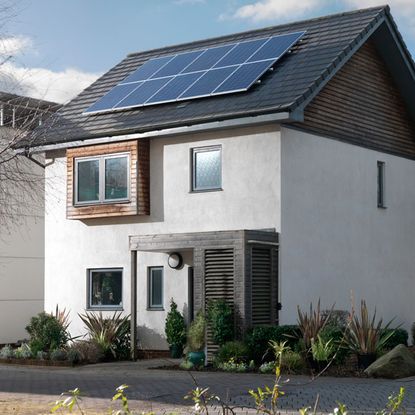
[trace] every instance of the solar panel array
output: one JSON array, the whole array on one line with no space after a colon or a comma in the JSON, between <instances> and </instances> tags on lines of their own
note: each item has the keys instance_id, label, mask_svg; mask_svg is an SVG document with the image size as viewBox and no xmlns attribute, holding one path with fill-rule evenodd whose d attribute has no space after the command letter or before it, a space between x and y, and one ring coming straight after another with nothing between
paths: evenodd
<instances>
[{"instance_id":1,"label":"solar panel array","mask_svg":"<svg viewBox=\"0 0 415 415\"><path fill-rule=\"evenodd\" d=\"M133 72L85 111L86 114L113 111L137 107L225 94L246 91L292 47L306 32L297 32L230 44L150 59Z\"/></svg>"}]
</instances>

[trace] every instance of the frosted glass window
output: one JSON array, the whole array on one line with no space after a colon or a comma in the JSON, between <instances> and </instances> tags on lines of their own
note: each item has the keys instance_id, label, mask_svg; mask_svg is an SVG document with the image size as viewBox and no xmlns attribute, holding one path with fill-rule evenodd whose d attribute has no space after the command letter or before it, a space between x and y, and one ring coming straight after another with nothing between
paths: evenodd
<instances>
[{"instance_id":1,"label":"frosted glass window","mask_svg":"<svg viewBox=\"0 0 415 415\"><path fill-rule=\"evenodd\" d=\"M222 184L221 148L219 145L214 147L206 147L193 149L192 160L193 173L192 178L192 190L196 191L203 190L211 190L220 189Z\"/></svg>"}]
</instances>

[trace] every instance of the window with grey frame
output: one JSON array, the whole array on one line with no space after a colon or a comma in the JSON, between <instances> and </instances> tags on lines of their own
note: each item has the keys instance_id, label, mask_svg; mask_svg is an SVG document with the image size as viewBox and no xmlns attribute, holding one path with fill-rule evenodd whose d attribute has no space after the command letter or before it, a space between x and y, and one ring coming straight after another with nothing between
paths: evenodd
<instances>
[{"instance_id":1,"label":"window with grey frame","mask_svg":"<svg viewBox=\"0 0 415 415\"><path fill-rule=\"evenodd\" d=\"M122 299L122 288L123 268L103 268L101 269L88 269L87 274L88 295L87 302L87 309L105 309L122 310L123 306Z\"/></svg>"},{"instance_id":2,"label":"window with grey frame","mask_svg":"<svg viewBox=\"0 0 415 415\"><path fill-rule=\"evenodd\" d=\"M377 161L377 204L378 208L386 208L385 203L385 162L381 161Z\"/></svg>"},{"instance_id":3,"label":"window with grey frame","mask_svg":"<svg viewBox=\"0 0 415 415\"><path fill-rule=\"evenodd\" d=\"M75 193L74 201L75 205L110 203L116 203L129 201L130 185L130 155L127 153L114 154L92 157L75 158Z\"/></svg>"},{"instance_id":4,"label":"window with grey frame","mask_svg":"<svg viewBox=\"0 0 415 415\"><path fill-rule=\"evenodd\" d=\"M220 145L214 146L193 148L191 151L192 173L191 182L191 190L195 192L202 191L222 190L222 149Z\"/></svg>"},{"instance_id":5,"label":"window with grey frame","mask_svg":"<svg viewBox=\"0 0 415 415\"><path fill-rule=\"evenodd\" d=\"M164 269L160 265L156 267L148 267L148 309L153 310L161 310L164 308L163 303L163 279Z\"/></svg>"}]
</instances>

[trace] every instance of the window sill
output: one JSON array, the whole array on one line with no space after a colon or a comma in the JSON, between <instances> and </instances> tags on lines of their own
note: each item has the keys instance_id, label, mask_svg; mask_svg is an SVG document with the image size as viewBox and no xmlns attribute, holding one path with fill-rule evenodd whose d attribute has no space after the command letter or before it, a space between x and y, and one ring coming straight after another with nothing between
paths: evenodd
<instances>
[{"instance_id":1,"label":"window sill","mask_svg":"<svg viewBox=\"0 0 415 415\"><path fill-rule=\"evenodd\" d=\"M386 210L387 208L387 206L381 205L376 206L379 208L377 209Z\"/></svg>"},{"instance_id":2,"label":"window sill","mask_svg":"<svg viewBox=\"0 0 415 415\"><path fill-rule=\"evenodd\" d=\"M86 311L90 312L97 311L124 311L123 307L121 306L114 307L108 306L101 306L99 307L88 307L87 306Z\"/></svg>"},{"instance_id":3,"label":"window sill","mask_svg":"<svg viewBox=\"0 0 415 415\"><path fill-rule=\"evenodd\" d=\"M147 311L163 311L165 310L164 307L147 307Z\"/></svg>"},{"instance_id":4,"label":"window sill","mask_svg":"<svg viewBox=\"0 0 415 415\"><path fill-rule=\"evenodd\" d=\"M131 203L131 200L129 199L122 199L118 200L114 200L102 202L92 202L78 203L74 203L73 206L75 208L79 208L93 206L105 206L109 205L126 204Z\"/></svg>"},{"instance_id":5,"label":"window sill","mask_svg":"<svg viewBox=\"0 0 415 415\"><path fill-rule=\"evenodd\" d=\"M218 192L223 191L223 188L216 188L212 189L206 189L194 190L190 190L189 193L203 193L214 192Z\"/></svg>"}]
</instances>

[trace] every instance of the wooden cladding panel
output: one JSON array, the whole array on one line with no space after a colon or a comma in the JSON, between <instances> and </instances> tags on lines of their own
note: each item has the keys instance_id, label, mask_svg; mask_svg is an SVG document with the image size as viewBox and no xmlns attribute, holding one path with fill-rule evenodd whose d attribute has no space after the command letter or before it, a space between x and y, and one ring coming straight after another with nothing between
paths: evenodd
<instances>
[{"instance_id":1,"label":"wooden cladding panel","mask_svg":"<svg viewBox=\"0 0 415 415\"><path fill-rule=\"evenodd\" d=\"M272 324L272 257L270 248L257 247L253 247L251 257L251 268L252 290L252 326Z\"/></svg>"},{"instance_id":2,"label":"wooden cladding panel","mask_svg":"<svg viewBox=\"0 0 415 415\"><path fill-rule=\"evenodd\" d=\"M67 150L67 219L85 219L105 217L127 216L134 215L150 215L149 168L149 139L121 142L99 145L80 147ZM78 157L91 157L117 153L130 153L130 198L128 202L116 203L99 204L84 206L74 206L74 179L75 159Z\"/></svg>"},{"instance_id":3,"label":"wooden cladding panel","mask_svg":"<svg viewBox=\"0 0 415 415\"><path fill-rule=\"evenodd\" d=\"M361 48L327 84L305 110L303 123L295 123L296 127L366 147L410 158L415 158L415 125L409 116L402 97L382 59L379 55L373 42L369 40Z\"/></svg>"}]
</instances>

